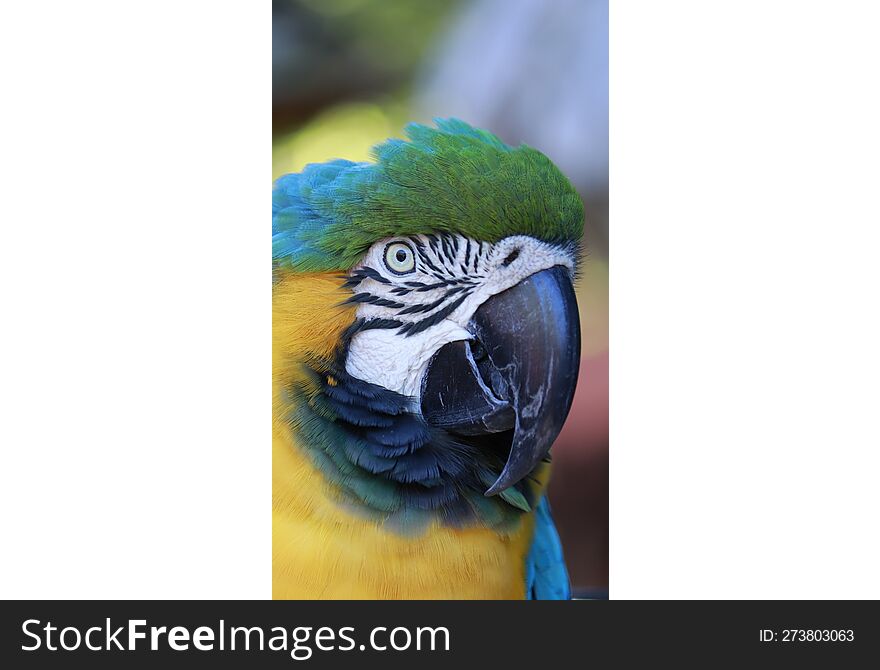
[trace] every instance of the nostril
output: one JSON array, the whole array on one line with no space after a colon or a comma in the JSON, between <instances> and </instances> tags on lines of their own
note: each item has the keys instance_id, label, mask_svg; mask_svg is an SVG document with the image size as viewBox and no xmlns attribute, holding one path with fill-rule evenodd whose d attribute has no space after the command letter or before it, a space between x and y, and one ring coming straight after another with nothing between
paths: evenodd
<instances>
[{"instance_id":1,"label":"nostril","mask_svg":"<svg viewBox=\"0 0 880 670\"><path fill-rule=\"evenodd\" d=\"M504 267L508 266L517 259L520 254L520 248L514 248L503 261L502 264Z\"/></svg>"}]
</instances>

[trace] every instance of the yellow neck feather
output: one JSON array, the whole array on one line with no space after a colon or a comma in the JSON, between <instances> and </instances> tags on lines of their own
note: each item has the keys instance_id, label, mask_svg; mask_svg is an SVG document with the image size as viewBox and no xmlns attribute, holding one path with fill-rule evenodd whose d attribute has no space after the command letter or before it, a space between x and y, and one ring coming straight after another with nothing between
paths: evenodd
<instances>
[{"instance_id":1,"label":"yellow neck feather","mask_svg":"<svg viewBox=\"0 0 880 670\"><path fill-rule=\"evenodd\" d=\"M416 538L391 534L379 521L361 515L344 505L296 441L281 400L281 391L302 376L301 363L330 358L344 330L353 323L355 308L337 306L346 296L341 290L342 280L332 274L288 274L274 284L273 299L273 598L493 599L522 599L525 586L525 558L532 532L533 517L527 515L514 533L503 535L481 527L456 529L434 524Z\"/></svg>"}]
</instances>

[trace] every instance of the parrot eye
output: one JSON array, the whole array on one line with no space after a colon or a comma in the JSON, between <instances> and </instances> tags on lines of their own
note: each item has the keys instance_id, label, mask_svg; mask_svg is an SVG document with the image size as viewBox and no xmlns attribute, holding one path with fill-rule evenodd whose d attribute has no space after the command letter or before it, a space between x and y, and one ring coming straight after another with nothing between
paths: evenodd
<instances>
[{"instance_id":1,"label":"parrot eye","mask_svg":"<svg viewBox=\"0 0 880 670\"><path fill-rule=\"evenodd\" d=\"M400 242L395 242L387 245L385 250L384 261L389 270L394 273L400 275L411 273L415 268L415 259L414 252L408 244Z\"/></svg>"}]
</instances>

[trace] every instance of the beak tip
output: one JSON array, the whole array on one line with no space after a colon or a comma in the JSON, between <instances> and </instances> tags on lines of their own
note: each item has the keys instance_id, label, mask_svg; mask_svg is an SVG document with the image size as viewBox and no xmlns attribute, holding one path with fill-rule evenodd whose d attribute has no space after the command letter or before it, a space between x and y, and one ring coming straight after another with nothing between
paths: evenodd
<instances>
[{"instance_id":1,"label":"beak tip","mask_svg":"<svg viewBox=\"0 0 880 670\"><path fill-rule=\"evenodd\" d=\"M485 491L484 496L487 497L491 497L502 493L517 482L522 477L517 477L513 472L512 474L509 467L505 466L505 467L494 483Z\"/></svg>"}]
</instances>

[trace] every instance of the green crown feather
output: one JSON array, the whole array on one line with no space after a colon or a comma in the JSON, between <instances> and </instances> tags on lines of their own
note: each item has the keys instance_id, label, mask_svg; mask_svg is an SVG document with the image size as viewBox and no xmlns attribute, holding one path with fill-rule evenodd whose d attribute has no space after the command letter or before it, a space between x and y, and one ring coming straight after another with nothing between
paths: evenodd
<instances>
[{"instance_id":1,"label":"green crown feather","mask_svg":"<svg viewBox=\"0 0 880 670\"><path fill-rule=\"evenodd\" d=\"M437 129L410 123L405 129L409 141L391 139L374 148L375 163L356 163L340 160L306 166L302 173L285 175L277 180L273 191L273 259L276 265L300 271L346 270L356 264L371 245L384 238L443 232L460 234L490 243L520 233L553 243L569 243L579 240L583 231L584 207L572 185L545 155L527 146L509 147L492 134L455 119L437 120Z\"/></svg>"}]
</instances>

